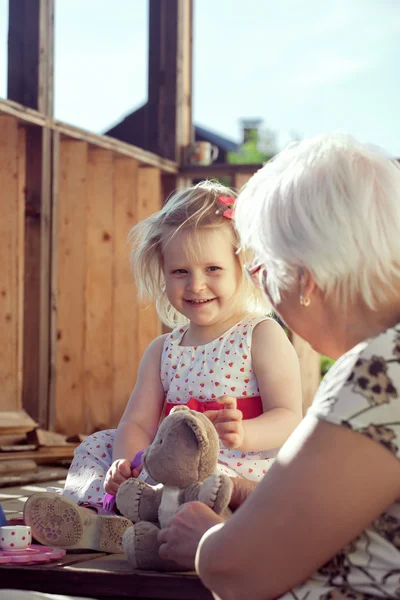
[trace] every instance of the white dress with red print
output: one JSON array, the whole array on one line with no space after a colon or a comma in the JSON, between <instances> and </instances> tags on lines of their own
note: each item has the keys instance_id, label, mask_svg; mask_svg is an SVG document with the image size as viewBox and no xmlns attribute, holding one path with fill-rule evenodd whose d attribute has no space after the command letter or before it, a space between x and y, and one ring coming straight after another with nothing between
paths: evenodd
<instances>
[{"instance_id":1,"label":"white dress with red print","mask_svg":"<svg viewBox=\"0 0 400 600\"><path fill-rule=\"evenodd\" d=\"M258 384L252 369L251 348L253 330L257 324L267 319L267 317L254 316L243 320L231 328L216 340L201 346L184 346L184 336L188 326L178 328L169 334L164 343L161 362L161 378L166 395L167 407L179 404L187 404L192 408L199 410L209 409L209 402L214 403L215 399L226 394L238 397L238 407L246 413L246 403L253 405L256 397L261 407ZM270 467L278 449L260 452L243 452L239 450L228 450L220 443L219 471L234 477L241 476L258 482Z\"/></svg>"},{"instance_id":2,"label":"white dress with red print","mask_svg":"<svg viewBox=\"0 0 400 600\"><path fill-rule=\"evenodd\" d=\"M251 353L252 334L255 326L268 317L252 317L242 321L230 329L217 340L203 346L192 347L180 345L187 327L179 328L168 335L164 343L161 362L161 378L166 395L167 406L185 404L197 410L212 408L216 398L223 395L233 395L239 398L238 406L245 414L247 401L250 408L252 403L260 394L252 368ZM115 430L107 430L98 432L90 436L77 448L67 476L64 490L51 489L70 498L80 504L94 506L101 512L104 493L104 478L112 463L112 452ZM263 452L245 452L226 449L221 443L218 468L219 471L232 477L242 476L259 482L270 467L278 450ZM143 468L138 480L154 483Z\"/></svg>"}]
</instances>

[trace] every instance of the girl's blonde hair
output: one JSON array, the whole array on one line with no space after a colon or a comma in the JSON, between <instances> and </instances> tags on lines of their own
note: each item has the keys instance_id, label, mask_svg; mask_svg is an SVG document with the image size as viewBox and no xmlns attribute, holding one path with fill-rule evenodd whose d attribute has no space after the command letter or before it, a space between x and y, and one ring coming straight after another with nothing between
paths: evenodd
<instances>
[{"instance_id":1,"label":"girl's blonde hair","mask_svg":"<svg viewBox=\"0 0 400 600\"><path fill-rule=\"evenodd\" d=\"M165 279L163 269L163 245L181 230L190 233L208 227L218 228L227 226L232 230L234 247L240 267L252 259L251 251L240 249L239 237L232 220L222 215L227 208L218 198L222 196L227 196L236 200L237 193L215 181L203 181L198 184L174 193L159 211L135 225L129 235L129 240L132 241L131 264L134 274L139 297L149 299L155 302L157 311L162 322L172 328L188 322L187 318L182 315L170 304L165 291ZM246 277L242 277L240 288L240 297L242 301L243 310L253 313L265 314L269 313L269 306L262 294Z\"/></svg>"}]
</instances>

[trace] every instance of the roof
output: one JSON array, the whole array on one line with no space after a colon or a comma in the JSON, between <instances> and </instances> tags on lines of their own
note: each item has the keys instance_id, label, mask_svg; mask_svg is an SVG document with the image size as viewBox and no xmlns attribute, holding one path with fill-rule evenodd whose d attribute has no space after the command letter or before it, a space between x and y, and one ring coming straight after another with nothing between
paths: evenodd
<instances>
[{"instance_id":1,"label":"roof","mask_svg":"<svg viewBox=\"0 0 400 600\"><path fill-rule=\"evenodd\" d=\"M146 111L147 103L140 107L123 118L106 131L104 133L125 142L135 144L141 146L145 143L146 135L146 129L144 125L146 118ZM195 140L203 141L207 141L219 147L224 152L237 152L241 145L223 136L204 127L194 124L195 134Z\"/></svg>"},{"instance_id":2,"label":"roof","mask_svg":"<svg viewBox=\"0 0 400 600\"><path fill-rule=\"evenodd\" d=\"M212 143L216 145L224 151L227 152L236 152L239 150L240 144L222 136L210 130L195 124L195 139L199 136Z\"/></svg>"}]
</instances>

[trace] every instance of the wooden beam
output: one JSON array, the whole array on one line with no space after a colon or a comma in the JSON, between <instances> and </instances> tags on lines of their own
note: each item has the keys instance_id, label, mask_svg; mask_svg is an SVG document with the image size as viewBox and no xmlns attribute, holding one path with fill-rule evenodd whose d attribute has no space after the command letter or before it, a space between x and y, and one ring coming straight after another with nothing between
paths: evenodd
<instances>
[{"instance_id":1,"label":"wooden beam","mask_svg":"<svg viewBox=\"0 0 400 600\"><path fill-rule=\"evenodd\" d=\"M57 349L58 289L58 263L59 257L58 253L59 245L59 240L58 236L59 228L58 216L59 196L60 174L60 133L52 131L52 179L51 183L52 205L51 228L51 243L50 278L50 310L49 337L49 381L48 404L48 429L53 432L56 427L56 388L57 366Z\"/></svg>"},{"instance_id":2,"label":"wooden beam","mask_svg":"<svg viewBox=\"0 0 400 600\"><path fill-rule=\"evenodd\" d=\"M85 329L83 357L84 380L83 385L85 433L108 428L111 420L112 397L110 392L113 388L113 288L115 284L113 276L113 251L114 247L113 228L114 205L113 200L113 187L114 171L113 154L107 150L95 148L89 148L88 156L87 177L85 251L85 279L84 286L85 292L84 325Z\"/></svg>"},{"instance_id":3,"label":"wooden beam","mask_svg":"<svg viewBox=\"0 0 400 600\"><path fill-rule=\"evenodd\" d=\"M54 44L54 0L9 0L8 68L8 98L30 108L37 110L45 115L53 115L53 66Z\"/></svg>"},{"instance_id":4,"label":"wooden beam","mask_svg":"<svg viewBox=\"0 0 400 600\"><path fill-rule=\"evenodd\" d=\"M131 392L136 382L137 369L141 358L138 354L136 333L139 326L138 315L138 300L132 272L129 264L130 246L127 242L129 231L137 222L138 192L138 163L133 159L124 157L114 160L114 229L113 234L114 246L113 311L112 321L113 345L113 385L112 400L108 400L112 407L111 421L108 425L113 427L117 425L126 407ZM165 177L174 177L172 174Z\"/></svg>"},{"instance_id":5,"label":"wooden beam","mask_svg":"<svg viewBox=\"0 0 400 600\"><path fill-rule=\"evenodd\" d=\"M24 307L23 382L23 406L32 417L43 427L48 427L49 360L50 356L49 336L50 314L50 276L51 236L51 173L50 168L51 146L51 130L46 128L28 127L26 131L26 188L25 248Z\"/></svg>"},{"instance_id":6,"label":"wooden beam","mask_svg":"<svg viewBox=\"0 0 400 600\"><path fill-rule=\"evenodd\" d=\"M152 152L142 149L132 145L107 136L94 134L81 129L56 121L54 123L54 129L58 131L65 137L74 139L84 141L92 145L106 149L112 150L122 155L137 159L140 165L156 167L160 169L164 172L175 173L178 171L178 165L173 160L169 160Z\"/></svg>"},{"instance_id":7,"label":"wooden beam","mask_svg":"<svg viewBox=\"0 0 400 600\"><path fill-rule=\"evenodd\" d=\"M236 172L233 178L232 185L232 187L236 189L238 191L240 191L253 175L255 171L253 169L251 173L241 172Z\"/></svg>"},{"instance_id":8,"label":"wooden beam","mask_svg":"<svg viewBox=\"0 0 400 600\"><path fill-rule=\"evenodd\" d=\"M205 179L215 177L231 177L235 183L239 180L238 174L243 182L245 174L249 178L259 170L264 165L260 164L217 164L219 163L206 166L183 165L180 170L180 174L189 178L198 180L199 179Z\"/></svg>"},{"instance_id":9,"label":"wooden beam","mask_svg":"<svg viewBox=\"0 0 400 600\"><path fill-rule=\"evenodd\" d=\"M88 147L86 143L64 138L60 141L59 156L59 181L57 215L57 233L58 239L57 258L57 281L53 283L57 307L57 336L55 398L56 429L58 432L72 434L81 432L84 425L84 393L85 375L83 371L83 363L85 324L86 225L87 215L87 163Z\"/></svg>"},{"instance_id":10,"label":"wooden beam","mask_svg":"<svg viewBox=\"0 0 400 600\"><path fill-rule=\"evenodd\" d=\"M48 118L37 111L26 107L20 104L9 99L0 98L0 113L3 114L15 117L23 124L30 124L41 125L43 126L49 121Z\"/></svg>"},{"instance_id":11,"label":"wooden beam","mask_svg":"<svg viewBox=\"0 0 400 600\"><path fill-rule=\"evenodd\" d=\"M1 215L0 224L0 252L1 260L0 283L0 337L1 341L0 356L1 404L2 410L13 411L20 411L22 398L22 342L23 312L22 307L24 267L23 251L24 243L24 229L23 225L24 215L25 160L25 139L19 130L17 122L12 117L2 116L0 120L0 179L1 183L0 206Z\"/></svg>"},{"instance_id":12,"label":"wooden beam","mask_svg":"<svg viewBox=\"0 0 400 600\"><path fill-rule=\"evenodd\" d=\"M191 143L193 134L192 129L192 38L193 4L192 0L150 0L149 7L149 60L147 122L148 149L156 154L181 163L184 148Z\"/></svg>"},{"instance_id":13,"label":"wooden beam","mask_svg":"<svg viewBox=\"0 0 400 600\"><path fill-rule=\"evenodd\" d=\"M21 124L25 124L40 125L51 129L66 138L84 141L94 146L110 150L118 154L136 159L140 165L157 167L164 173L178 173L178 166L176 162L158 156L153 153L133 145L118 140L108 136L93 133L61 122L45 116L34 110L25 107L13 101L0 99L0 114L10 115L17 118Z\"/></svg>"}]
</instances>

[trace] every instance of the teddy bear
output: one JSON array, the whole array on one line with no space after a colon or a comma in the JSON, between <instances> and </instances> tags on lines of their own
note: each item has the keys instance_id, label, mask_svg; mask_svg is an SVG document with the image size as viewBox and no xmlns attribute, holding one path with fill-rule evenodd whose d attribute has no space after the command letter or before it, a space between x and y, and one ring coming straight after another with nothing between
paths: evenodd
<instances>
[{"instance_id":1,"label":"teddy bear","mask_svg":"<svg viewBox=\"0 0 400 600\"><path fill-rule=\"evenodd\" d=\"M121 485L116 496L117 507L121 514L135 524L124 532L122 543L126 556L133 569L158 570L177 570L176 563L161 559L158 552L159 548L158 535L160 529L167 526L182 504L191 501L202 501L225 519L230 513L229 506L232 490L232 482L229 477L216 472L219 452L219 441L217 433L212 423L204 414L189 409L182 405L174 408L161 424L152 443L143 454L142 461L144 467L152 479L162 484L154 487L132 477Z\"/></svg>"}]
</instances>

